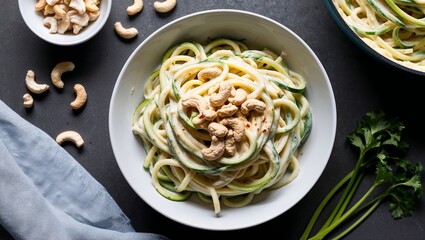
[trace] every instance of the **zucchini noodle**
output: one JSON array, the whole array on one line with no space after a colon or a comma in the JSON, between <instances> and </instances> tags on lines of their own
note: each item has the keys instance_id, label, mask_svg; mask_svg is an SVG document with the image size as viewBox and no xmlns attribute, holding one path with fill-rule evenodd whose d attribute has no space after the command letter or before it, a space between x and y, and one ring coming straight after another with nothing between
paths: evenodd
<instances>
[{"instance_id":1,"label":"zucchini noodle","mask_svg":"<svg viewBox=\"0 0 425 240\"><path fill-rule=\"evenodd\" d=\"M390 60L395 62L408 68L423 72L425 71L425 0L333 0L334 5L344 20L363 41L377 52Z\"/></svg>"},{"instance_id":2,"label":"zucchini noodle","mask_svg":"<svg viewBox=\"0 0 425 240\"><path fill-rule=\"evenodd\" d=\"M252 202L255 196L266 189L278 189L292 182L300 171L297 157L300 147L307 139L312 127L312 116L308 101L305 96L306 81L300 74L291 70L284 61L284 54L279 55L268 49L260 50L249 49L243 42L230 39L214 39L203 45L196 42L184 42L173 47L166 52L159 67L151 75L144 86L144 96L133 115L132 131L140 140L146 150L146 156L143 166L151 174L153 185L160 194L169 200L180 201L188 199L193 193L202 201L212 205L216 215L220 213L222 205L235 208L244 206Z\"/></svg>"}]
</instances>

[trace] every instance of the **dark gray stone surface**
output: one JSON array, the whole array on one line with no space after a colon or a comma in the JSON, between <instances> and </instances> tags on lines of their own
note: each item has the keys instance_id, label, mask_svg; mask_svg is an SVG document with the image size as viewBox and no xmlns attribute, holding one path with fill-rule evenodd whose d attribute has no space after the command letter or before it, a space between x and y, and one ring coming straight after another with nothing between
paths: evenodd
<instances>
[{"instance_id":1,"label":"dark gray stone surface","mask_svg":"<svg viewBox=\"0 0 425 240\"><path fill-rule=\"evenodd\" d=\"M146 0L142 14L129 18L124 10L132 1L114 1L110 17L102 31L89 41L78 46L62 47L50 44L39 38L28 29L20 15L17 1L8 1L0 9L0 92L0 98L18 113L53 137L66 128L71 128L84 133L86 144L81 151L71 145L65 147L108 191L131 220L136 231L160 233L174 239L201 239L208 236L214 239L235 239L244 236L273 236L280 239L298 239L317 205L334 184L349 170L353 167L357 154L347 146L346 137L363 115L370 110L384 110L389 114L398 116L407 124L406 133L411 144L410 159L424 163L425 149L425 95L422 88L425 78L398 71L376 61L351 42L333 20L323 1L299 0L232 0L179 0L174 11L165 15L156 14L153 8L153 0ZM150 34L163 25L177 18L198 11L219 8L231 8L251 11L269 17L288 27L305 40L322 62L330 78L336 99L338 122L335 144L328 165L317 183L307 196L286 213L261 225L241 230L220 232L195 229L175 222L159 214L140 199L127 184L116 163L110 143L108 129L108 114L110 97L119 72L134 49ZM381 206L360 226L345 239L373 239L377 240L416 239L425 239L425 199L411 217L396 221L391 218L385 205ZM51 69L58 61L71 60L77 65L73 72L67 73L65 90L59 92L53 88L47 93L36 99L36 106L29 112L22 107L22 96L26 90L24 80L27 69L34 70L39 82L48 82ZM84 83L89 95L88 103L83 111L76 113L71 112L68 104L74 97L71 86L78 82ZM139 36L131 41L123 41L116 36L112 25L119 20L125 25L135 25L139 30ZM0 227L0 239L11 239L7 232Z\"/></svg>"}]
</instances>

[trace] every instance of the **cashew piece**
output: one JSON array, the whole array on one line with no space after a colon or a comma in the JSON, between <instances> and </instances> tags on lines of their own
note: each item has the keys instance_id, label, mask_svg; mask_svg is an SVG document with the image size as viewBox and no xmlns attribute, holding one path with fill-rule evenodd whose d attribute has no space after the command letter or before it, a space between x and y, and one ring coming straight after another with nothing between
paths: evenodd
<instances>
[{"instance_id":1,"label":"cashew piece","mask_svg":"<svg viewBox=\"0 0 425 240\"><path fill-rule=\"evenodd\" d=\"M33 98L29 93L25 93L23 96L23 106L26 108L31 108L33 105Z\"/></svg>"},{"instance_id":2,"label":"cashew piece","mask_svg":"<svg viewBox=\"0 0 425 240\"><path fill-rule=\"evenodd\" d=\"M129 28L124 28L121 23L122 22L116 22L114 25L115 30L119 36L120 36L126 39L130 39L134 37L138 34L138 30L137 29L133 27Z\"/></svg>"},{"instance_id":3,"label":"cashew piece","mask_svg":"<svg viewBox=\"0 0 425 240\"><path fill-rule=\"evenodd\" d=\"M263 113L265 111L266 105L265 103L257 99L247 99L241 106L241 113L243 114L247 114L252 110L253 110L259 113Z\"/></svg>"},{"instance_id":4,"label":"cashew piece","mask_svg":"<svg viewBox=\"0 0 425 240\"><path fill-rule=\"evenodd\" d=\"M94 0L84 0L86 6L86 10L90 12L95 12L99 11L99 8Z\"/></svg>"},{"instance_id":5,"label":"cashew piece","mask_svg":"<svg viewBox=\"0 0 425 240\"><path fill-rule=\"evenodd\" d=\"M58 24L56 19L53 17L46 17L43 21L43 25L49 28L49 33L56 33L58 28Z\"/></svg>"},{"instance_id":6,"label":"cashew piece","mask_svg":"<svg viewBox=\"0 0 425 240\"><path fill-rule=\"evenodd\" d=\"M238 118L234 117L230 118L225 118L220 121L221 124L225 126L228 126L233 129L234 137L234 138L236 142L240 142L243 140L245 133L245 127L243 121Z\"/></svg>"},{"instance_id":7,"label":"cashew piece","mask_svg":"<svg viewBox=\"0 0 425 240\"><path fill-rule=\"evenodd\" d=\"M45 9L43 8L45 8L47 4L46 0L39 0L35 6L36 11L41 11Z\"/></svg>"},{"instance_id":8,"label":"cashew piece","mask_svg":"<svg viewBox=\"0 0 425 240\"><path fill-rule=\"evenodd\" d=\"M197 108L199 114L191 121L195 124L199 124L205 121L205 120L210 121L212 121L216 116L216 115L215 111L211 110L206 99L199 95L190 95L182 98L181 100L184 107L192 107Z\"/></svg>"},{"instance_id":9,"label":"cashew piece","mask_svg":"<svg viewBox=\"0 0 425 240\"><path fill-rule=\"evenodd\" d=\"M239 110L237 106L234 105L229 103L229 104L224 105L218 110L217 111L217 116L223 118L230 117L234 114Z\"/></svg>"},{"instance_id":10,"label":"cashew piece","mask_svg":"<svg viewBox=\"0 0 425 240\"><path fill-rule=\"evenodd\" d=\"M236 143L234 136L234 133L232 129L231 129L227 131L229 132L228 133L225 138L225 152L230 156L234 156L236 152L236 147L235 143Z\"/></svg>"},{"instance_id":11,"label":"cashew piece","mask_svg":"<svg viewBox=\"0 0 425 240\"><path fill-rule=\"evenodd\" d=\"M171 11L176 5L176 0L166 0L162 2L158 1L155 1L154 3L154 7L157 12L164 13Z\"/></svg>"},{"instance_id":12,"label":"cashew piece","mask_svg":"<svg viewBox=\"0 0 425 240\"><path fill-rule=\"evenodd\" d=\"M56 136L56 142L59 144L61 144L67 141L69 141L73 143L78 147L81 147L84 143L84 141L82 137L79 133L75 131L69 130L70 131L65 131Z\"/></svg>"},{"instance_id":13,"label":"cashew piece","mask_svg":"<svg viewBox=\"0 0 425 240\"><path fill-rule=\"evenodd\" d=\"M69 71L73 71L73 70L75 67L74 63L70 61L64 61L66 62L61 62L56 65L53 69L51 73L51 78L52 82L57 88L62 89L64 86L64 84L61 78L62 74L65 72Z\"/></svg>"},{"instance_id":14,"label":"cashew piece","mask_svg":"<svg viewBox=\"0 0 425 240\"><path fill-rule=\"evenodd\" d=\"M87 94L85 89L83 85L79 84L75 84L73 89L76 95L76 96L75 100L70 103L70 105L73 110L77 110L83 107L85 104L87 100Z\"/></svg>"},{"instance_id":15,"label":"cashew piece","mask_svg":"<svg viewBox=\"0 0 425 240\"><path fill-rule=\"evenodd\" d=\"M140 12L143 8L144 4L143 5L143 0L134 0L134 1L133 5L129 6L127 9L127 14L130 15L134 15Z\"/></svg>"},{"instance_id":16,"label":"cashew piece","mask_svg":"<svg viewBox=\"0 0 425 240\"><path fill-rule=\"evenodd\" d=\"M219 107L223 105L227 101L230 96L232 88L232 86L229 82L225 81L221 82L219 87L219 91L218 93L214 93L210 98L210 102L211 106L215 107Z\"/></svg>"},{"instance_id":17,"label":"cashew piece","mask_svg":"<svg viewBox=\"0 0 425 240\"><path fill-rule=\"evenodd\" d=\"M219 123L215 122L211 122L208 126L208 131L209 131L211 135L219 137L225 137L228 133L228 129L223 125Z\"/></svg>"},{"instance_id":18,"label":"cashew piece","mask_svg":"<svg viewBox=\"0 0 425 240\"><path fill-rule=\"evenodd\" d=\"M213 68L207 68L203 69L198 72L197 77L199 80L204 81L204 82L212 79L218 76L222 73L222 70L220 68L216 67L211 67Z\"/></svg>"},{"instance_id":19,"label":"cashew piece","mask_svg":"<svg viewBox=\"0 0 425 240\"><path fill-rule=\"evenodd\" d=\"M71 0L69 4L69 8L70 7L78 11L78 13L82 14L86 12L86 5L84 1L85 0Z\"/></svg>"},{"instance_id":20,"label":"cashew piece","mask_svg":"<svg viewBox=\"0 0 425 240\"><path fill-rule=\"evenodd\" d=\"M50 87L46 84L39 84L35 82L35 74L32 70L28 70L26 75L25 82L28 89L32 92L36 94L39 94L45 92Z\"/></svg>"},{"instance_id":21,"label":"cashew piece","mask_svg":"<svg viewBox=\"0 0 425 240\"><path fill-rule=\"evenodd\" d=\"M248 94L244 89L240 88L239 88L235 91L235 95L233 97L229 97L228 101L234 105L238 106L242 104L242 103L246 101Z\"/></svg>"},{"instance_id":22,"label":"cashew piece","mask_svg":"<svg viewBox=\"0 0 425 240\"><path fill-rule=\"evenodd\" d=\"M216 160L221 157L224 153L225 149L225 143L223 139L224 138L219 138L216 136L212 135L212 139L211 144L209 148L205 148L201 150L202 155L205 160Z\"/></svg>"}]
</instances>

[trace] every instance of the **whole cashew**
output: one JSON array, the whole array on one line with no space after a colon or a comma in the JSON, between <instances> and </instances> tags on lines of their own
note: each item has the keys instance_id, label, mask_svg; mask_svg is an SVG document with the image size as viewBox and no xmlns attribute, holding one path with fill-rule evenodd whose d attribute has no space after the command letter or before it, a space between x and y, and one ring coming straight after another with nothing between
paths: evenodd
<instances>
[{"instance_id":1,"label":"whole cashew","mask_svg":"<svg viewBox=\"0 0 425 240\"><path fill-rule=\"evenodd\" d=\"M219 91L218 93L214 93L210 98L210 102L211 106L215 107L219 107L223 105L227 101L230 96L232 90L232 86L229 82L225 81L221 82L219 87Z\"/></svg>"},{"instance_id":2,"label":"whole cashew","mask_svg":"<svg viewBox=\"0 0 425 240\"><path fill-rule=\"evenodd\" d=\"M66 14L61 20L58 26L58 30L56 31L60 34L63 34L68 30L71 25L70 19L68 15Z\"/></svg>"},{"instance_id":3,"label":"whole cashew","mask_svg":"<svg viewBox=\"0 0 425 240\"><path fill-rule=\"evenodd\" d=\"M224 138L219 138L216 136L212 135L212 140L211 144L209 148L203 148L201 151L202 155L205 160L216 160L221 157L224 153L225 149L225 143L223 139Z\"/></svg>"},{"instance_id":4,"label":"whole cashew","mask_svg":"<svg viewBox=\"0 0 425 240\"><path fill-rule=\"evenodd\" d=\"M61 19L66 16L67 12L65 10L65 5L61 4L62 5L54 5L53 8L55 13L55 17L61 18Z\"/></svg>"},{"instance_id":5,"label":"whole cashew","mask_svg":"<svg viewBox=\"0 0 425 240\"><path fill-rule=\"evenodd\" d=\"M239 110L238 107L230 103L225 105L224 105L218 110L217 111L217 116L223 118L230 117L236 113Z\"/></svg>"},{"instance_id":6,"label":"whole cashew","mask_svg":"<svg viewBox=\"0 0 425 240\"><path fill-rule=\"evenodd\" d=\"M143 0L134 0L133 4L127 8L127 14L130 15L134 15L140 12L143 8L144 4L143 5Z\"/></svg>"},{"instance_id":7,"label":"whole cashew","mask_svg":"<svg viewBox=\"0 0 425 240\"><path fill-rule=\"evenodd\" d=\"M86 11L86 5L84 1L85 0L71 0L69 4L70 7L76 10L81 14L85 13Z\"/></svg>"},{"instance_id":8,"label":"whole cashew","mask_svg":"<svg viewBox=\"0 0 425 240\"><path fill-rule=\"evenodd\" d=\"M257 99L247 99L241 106L241 113L243 114L247 114L252 110L256 111L257 112L262 113L265 111L266 105L265 103Z\"/></svg>"},{"instance_id":9,"label":"whole cashew","mask_svg":"<svg viewBox=\"0 0 425 240\"><path fill-rule=\"evenodd\" d=\"M195 124L199 124L205 121L205 120L210 121L212 121L216 116L216 115L215 111L211 110L206 99L199 95L188 95L190 96L185 96L181 99L183 107L190 107L197 108L199 114L191 121Z\"/></svg>"},{"instance_id":10,"label":"whole cashew","mask_svg":"<svg viewBox=\"0 0 425 240\"><path fill-rule=\"evenodd\" d=\"M158 1L155 1L154 3L154 7L157 12L164 13L171 11L176 5L176 0L166 0L162 2Z\"/></svg>"},{"instance_id":11,"label":"whole cashew","mask_svg":"<svg viewBox=\"0 0 425 240\"><path fill-rule=\"evenodd\" d=\"M221 124L225 126L230 126L228 127L232 128L234 134L234 138L236 142L239 142L243 140L245 133L245 127L243 121L236 117L231 117L233 118L225 118L220 121Z\"/></svg>"},{"instance_id":12,"label":"whole cashew","mask_svg":"<svg viewBox=\"0 0 425 240\"><path fill-rule=\"evenodd\" d=\"M33 105L33 98L29 93L25 93L23 96L23 106L26 108L31 108Z\"/></svg>"},{"instance_id":13,"label":"whole cashew","mask_svg":"<svg viewBox=\"0 0 425 240\"><path fill-rule=\"evenodd\" d=\"M219 123L215 122L211 122L208 126L208 131L209 131L211 135L213 135L217 137L225 137L227 135L228 131L228 129L223 125Z\"/></svg>"},{"instance_id":14,"label":"whole cashew","mask_svg":"<svg viewBox=\"0 0 425 240\"><path fill-rule=\"evenodd\" d=\"M61 144L67 141L74 143L77 147L81 147L84 143L84 141L82 137L79 133L75 131L69 130L70 131L65 131L56 136L56 142L59 144Z\"/></svg>"},{"instance_id":15,"label":"whole cashew","mask_svg":"<svg viewBox=\"0 0 425 240\"><path fill-rule=\"evenodd\" d=\"M50 87L46 84L39 84L35 82L35 74L32 70L28 70L26 75L25 82L28 89L32 92L38 94L45 92Z\"/></svg>"},{"instance_id":16,"label":"whole cashew","mask_svg":"<svg viewBox=\"0 0 425 240\"><path fill-rule=\"evenodd\" d=\"M246 101L248 93L244 90L245 89L239 88L235 91L235 95L233 97L229 97L228 101L234 105L238 106L242 104L242 103Z\"/></svg>"},{"instance_id":17,"label":"whole cashew","mask_svg":"<svg viewBox=\"0 0 425 240\"><path fill-rule=\"evenodd\" d=\"M236 147L235 143L236 143L234 136L234 133L232 129L231 129L227 131L229 132L228 133L225 138L225 152L230 156L234 156L236 152Z\"/></svg>"},{"instance_id":18,"label":"whole cashew","mask_svg":"<svg viewBox=\"0 0 425 240\"><path fill-rule=\"evenodd\" d=\"M124 28L121 23L122 22L116 22L114 25L115 30L119 36L120 36L126 39L130 39L134 37L138 34L138 30L137 29L133 27L129 28Z\"/></svg>"},{"instance_id":19,"label":"whole cashew","mask_svg":"<svg viewBox=\"0 0 425 240\"><path fill-rule=\"evenodd\" d=\"M89 22L90 18L91 17L87 14L89 13L80 13L74 10L72 10L68 12L69 20L70 18L71 23L73 23L82 27L87 26Z\"/></svg>"},{"instance_id":20,"label":"whole cashew","mask_svg":"<svg viewBox=\"0 0 425 240\"><path fill-rule=\"evenodd\" d=\"M63 73L68 71L72 71L75 67L74 63L70 61L64 61L66 62L61 62L56 65L55 66L52 71L51 74L51 79L53 84L58 88L62 89L64 86L64 84L61 78L61 77Z\"/></svg>"},{"instance_id":21,"label":"whole cashew","mask_svg":"<svg viewBox=\"0 0 425 240\"><path fill-rule=\"evenodd\" d=\"M35 6L36 11L40 11L45 9L43 8L45 8L47 4L46 0L39 0Z\"/></svg>"},{"instance_id":22,"label":"whole cashew","mask_svg":"<svg viewBox=\"0 0 425 240\"><path fill-rule=\"evenodd\" d=\"M90 12L95 12L99 11L99 8L94 0L84 0L86 6L86 10Z\"/></svg>"},{"instance_id":23,"label":"whole cashew","mask_svg":"<svg viewBox=\"0 0 425 240\"><path fill-rule=\"evenodd\" d=\"M197 78L202 81L207 81L214 78L218 76L222 73L222 70L220 68L216 67L211 67L213 68L206 68L199 71L197 75Z\"/></svg>"},{"instance_id":24,"label":"whole cashew","mask_svg":"<svg viewBox=\"0 0 425 240\"><path fill-rule=\"evenodd\" d=\"M83 85L79 84L75 84L73 89L76 95L76 96L75 100L70 103L71 108L75 110L77 110L83 107L85 104L87 100L87 94L85 89Z\"/></svg>"},{"instance_id":25,"label":"whole cashew","mask_svg":"<svg viewBox=\"0 0 425 240\"><path fill-rule=\"evenodd\" d=\"M47 4L51 6L52 6L59 2L59 0L46 0Z\"/></svg>"},{"instance_id":26,"label":"whole cashew","mask_svg":"<svg viewBox=\"0 0 425 240\"><path fill-rule=\"evenodd\" d=\"M58 29L58 25L57 20L53 17L46 17L43 21L43 25L49 28L49 33L56 33Z\"/></svg>"}]
</instances>

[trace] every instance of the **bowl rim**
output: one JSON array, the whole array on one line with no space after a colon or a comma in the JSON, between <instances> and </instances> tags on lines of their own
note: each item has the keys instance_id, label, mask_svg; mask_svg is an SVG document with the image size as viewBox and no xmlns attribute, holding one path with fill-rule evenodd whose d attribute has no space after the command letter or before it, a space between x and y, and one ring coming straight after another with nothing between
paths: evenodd
<instances>
[{"instance_id":1,"label":"bowl rim","mask_svg":"<svg viewBox=\"0 0 425 240\"><path fill-rule=\"evenodd\" d=\"M335 98L329 78L324 67L318 57L306 42L302 39L293 31L284 25L266 16L245 10L231 9L213 9L209 10L203 10L182 16L162 26L152 33L135 48L124 64L117 78L112 94L110 102L108 119L109 133L111 144L115 158L120 170L127 182L135 192L143 201L157 212L166 217L172 220L185 225L199 229L221 231L237 230L255 226L271 220L286 212L304 198L311 190L320 178L330 159L336 136L337 122L337 111ZM145 198L141 196L139 192L135 190L134 182L130 181L129 176L125 172L121 161L118 160L115 143L113 139L115 135L112 124L115 118L114 114L114 101L118 91L118 87L122 82L130 64L139 53L141 49L153 38L157 36L160 32L165 30L171 26L187 19L207 14L213 14L220 13L230 14L235 13L245 15L252 17L260 18L284 30L302 44L311 55L314 60L318 65L320 72L324 78L326 87L329 91L330 107L330 131L329 136L330 140L323 156L325 157L323 168L317 170L318 174L311 179L315 179L307 184L306 191L302 193L300 197L295 201L288 205L282 210L275 211L269 216L265 218L264 217L249 224L242 225L227 226L219 228L215 226L207 226L194 222L183 222L177 218L166 214L167 209L158 209L150 202L146 202Z\"/></svg>"},{"instance_id":2,"label":"bowl rim","mask_svg":"<svg viewBox=\"0 0 425 240\"><path fill-rule=\"evenodd\" d=\"M413 69L402 65L387 58L380 54L375 50L364 42L351 28L345 21L340 14L336 8L332 0L324 0L327 7L332 17L335 21L339 27L346 35L351 40L359 47L369 55L378 60L384 62L388 66L394 67L399 70L410 73L422 76L425 76L425 72Z\"/></svg>"},{"instance_id":3,"label":"bowl rim","mask_svg":"<svg viewBox=\"0 0 425 240\"><path fill-rule=\"evenodd\" d=\"M28 28L37 36L41 39L49 43L60 46L71 46L80 44L85 42L89 40L94 37L97 33L101 31L106 23L110 15L112 7L112 0L102 0L101 3L105 2L106 9L103 13L103 17L95 21L99 21L96 26L96 28L90 28L91 32L84 37L79 36L75 35L76 36L75 40L71 41L57 41L51 38L44 34L40 33L34 25L35 24L24 11L24 7L23 6L28 4L28 0L18 0L18 5L21 16ZM34 9L35 16L37 13ZM90 23L94 25L94 22ZM33 5L35 8L35 3ZM87 30L89 29L84 29Z\"/></svg>"}]
</instances>

